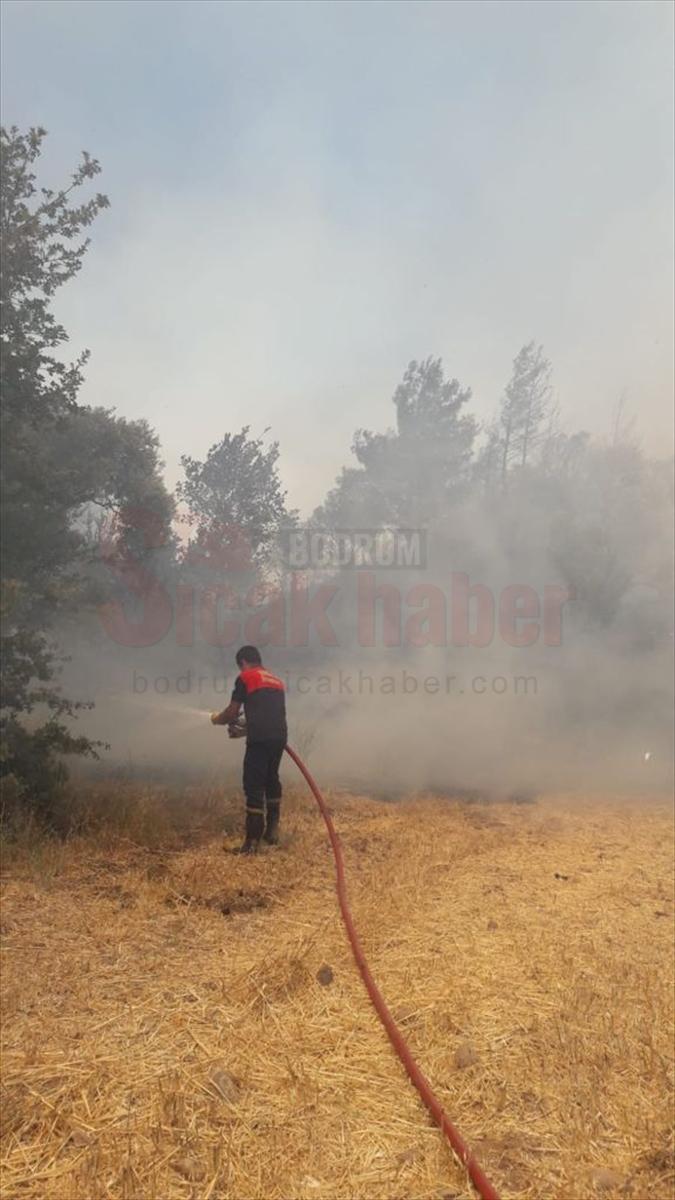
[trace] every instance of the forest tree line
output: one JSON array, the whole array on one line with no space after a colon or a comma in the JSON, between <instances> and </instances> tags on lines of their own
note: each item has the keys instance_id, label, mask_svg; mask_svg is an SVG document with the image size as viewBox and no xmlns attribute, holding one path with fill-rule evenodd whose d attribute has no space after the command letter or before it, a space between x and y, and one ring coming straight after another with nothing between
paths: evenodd
<instances>
[{"instance_id":1,"label":"forest tree line","mask_svg":"<svg viewBox=\"0 0 675 1200\"><path fill-rule=\"evenodd\" d=\"M225 538L244 537L248 556L239 573L248 586L283 585L284 564L279 560L279 535L299 521L280 480L278 445L249 428L220 432L203 460L183 456L181 480L172 494L165 482L158 438L145 419L129 420L79 400L88 355L67 362L62 353L69 337L53 313L53 295L80 272L86 254L89 228L109 202L90 187L100 171L99 162L85 153L66 186L56 192L38 184L37 171L46 131L2 129L2 419L2 674L0 771L16 796L46 812L65 780L68 755L100 755L105 747L77 733L76 717L90 698L64 696L59 683L59 630L64 622L89 622L99 608L124 594L124 570L176 587L217 576ZM452 376L438 356L409 362L392 398L393 426L385 431L356 430L350 460L309 521L318 529L421 528L428 534L429 570L441 581L455 564L479 578L504 580L555 579L574 592L576 628L614 639L617 654L634 658L672 646L672 463L646 457L619 407L614 425L603 440L565 431L554 397L552 366L542 347L532 340L518 350L491 421L482 426L472 412L472 389ZM344 650L353 634L347 622L340 630Z\"/></svg>"}]
</instances>

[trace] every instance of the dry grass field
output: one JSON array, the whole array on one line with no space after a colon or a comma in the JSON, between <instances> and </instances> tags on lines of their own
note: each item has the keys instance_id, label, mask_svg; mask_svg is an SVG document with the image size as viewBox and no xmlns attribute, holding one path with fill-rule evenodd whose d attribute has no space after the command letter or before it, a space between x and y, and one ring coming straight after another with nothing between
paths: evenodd
<instances>
[{"instance_id":1,"label":"dry grass field","mask_svg":"<svg viewBox=\"0 0 675 1200\"><path fill-rule=\"evenodd\" d=\"M298 791L285 801L285 845L251 859L231 858L215 836L149 848L131 841L78 839L8 854L3 871L2 962L2 1197L15 1200L468 1200L473 1191L405 1076L370 1006L343 934L334 893L333 863L322 822L311 799ZM375 977L433 1086L505 1200L582 1200L597 1196L663 1200L673 1196L673 915L672 812L654 800L543 798L535 804L472 804L422 797L395 805L331 792L327 797L344 845L352 907Z\"/></svg>"}]
</instances>

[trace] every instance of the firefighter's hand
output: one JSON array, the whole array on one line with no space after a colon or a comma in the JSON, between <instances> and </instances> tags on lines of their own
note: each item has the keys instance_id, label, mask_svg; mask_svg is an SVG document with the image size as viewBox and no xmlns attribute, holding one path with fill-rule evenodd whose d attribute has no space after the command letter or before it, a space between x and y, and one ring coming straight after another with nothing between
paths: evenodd
<instances>
[{"instance_id":1,"label":"firefighter's hand","mask_svg":"<svg viewBox=\"0 0 675 1200\"><path fill-rule=\"evenodd\" d=\"M228 727L228 734L230 738L240 738L246 735L246 729L244 725L239 723L231 723Z\"/></svg>"},{"instance_id":2,"label":"firefighter's hand","mask_svg":"<svg viewBox=\"0 0 675 1200\"><path fill-rule=\"evenodd\" d=\"M216 711L210 713L210 720L213 725L217 725L220 723L220 719L221 713Z\"/></svg>"}]
</instances>

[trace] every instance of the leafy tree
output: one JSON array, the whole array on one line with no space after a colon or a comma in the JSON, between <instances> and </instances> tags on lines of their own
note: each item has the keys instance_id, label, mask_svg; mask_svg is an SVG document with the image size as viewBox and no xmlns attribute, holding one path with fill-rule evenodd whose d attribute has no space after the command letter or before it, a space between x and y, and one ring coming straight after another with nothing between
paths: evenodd
<instances>
[{"instance_id":1,"label":"leafy tree","mask_svg":"<svg viewBox=\"0 0 675 1200\"><path fill-rule=\"evenodd\" d=\"M324 501L315 511L312 518L312 523L324 530L349 529L372 526L384 526L394 523L392 505L379 480L373 477L370 472L362 467L345 467L342 471L333 488L329 490Z\"/></svg>"},{"instance_id":2,"label":"leafy tree","mask_svg":"<svg viewBox=\"0 0 675 1200\"><path fill-rule=\"evenodd\" d=\"M415 526L435 520L468 481L473 445L477 430L474 419L463 411L471 396L471 389L462 387L456 379L446 379L441 358L429 358L409 364L393 398L397 418L395 431L379 434L364 430L356 431L352 449L362 469L346 470L314 519L329 524L394 524Z\"/></svg>"},{"instance_id":3,"label":"leafy tree","mask_svg":"<svg viewBox=\"0 0 675 1200\"><path fill-rule=\"evenodd\" d=\"M397 424L399 436L426 443L441 438L448 452L451 466L460 467L470 455L475 429L473 420L461 412L471 397L471 388L462 388L456 379L446 380L441 359L429 357L422 362L413 361L408 365L402 381L396 389L393 399L397 414Z\"/></svg>"},{"instance_id":4,"label":"leafy tree","mask_svg":"<svg viewBox=\"0 0 675 1200\"><path fill-rule=\"evenodd\" d=\"M550 413L551 393L551 367L543 352L543 348L531 342L522 347L514 360L511 378L505 389L498 421L498 438L501 454L501 480L504 485L510 470L514 467L524 468L531 459L534 449L541 443L546 427L546 420Z\"/></svg>"},{"instance_id":5,"label":"leafy tree","mask_svg":"<svg viewBox=\"0 0 675 1200\"><path fill-rule=\"evenodd\" d=\"M186 477L177 487L177 498L185 505L187 522L191 530L187 559L194 562L210 559L213 565L229 566L241 553L243 566L250 557L251 565L261 567L272 564L275 556L276 537L283 526L294 522L297 515L286 507L286 494L278 474L279 443L274 442L265 449L262 438L250 438L248 425L237 434L225 434L221 441L211 447L204 462L183 455L181 461Z\"/></svg>"},{"instance_id":6,"label":"leafy tree","mask_svg":"<svg viewBox=\"0 0 675 1200\"><path fill-rule=\"evenodd\" d=\"M89 243L87 239L71 245L109 203L107 197L99 193L77 206L71 206L69 196L101 171L99 163L85 152L67 187L57 193L45 187L38 190L32 168L39 156L46 131L38 127L23 135L14 127L0 130L2 158L2 186L0 204L0 228L3 246L2 273L0 287L3 339L2 371L3 423L13 432L12 421L18 417L37 426L43 419L59 417L74 408L87 354L83 352L74 364L67 364L54 357L53 350L67 340L67 335L49 308L54 292L78 272Z\"/></svg>"},{"instance_id":7,"label":"leafy tree","mask_svg":"<svg viewBox=\"0 0 675 1200\"><path fill-rule=\"evenodd\" d=\"M44 813L49 811L68 774L61 758L65 754L96 755L101 744L82 736L74 736L64 722L64 718L71 719L91 704L69 700L62 696L54 683L57 660L54 649L44 635L34 630L15 628L9 633L3 634L3 666L0 691L1 726L0 753L0 774L3 784L3 803L6 797L6 785L9 779L14 781L13 800L28 798ZM47 719L32 729L26 727L24 720L37 707L47 714ZM3 602L7 600L10 589L3 588ZM3 612L3 625L7 615Z\"/></svg>"},{"instance_id":8,"label":"leafy tree","mask_svg":"<svg viewBox=\"0 0 675 1200\"><path fill-rule=\"evenodd\" d=\"M64 189L38 188L34 171L46 132L38 128L22 134L16 127L0 131L3 164L0 203L0 228L4 250L0 280L0 309L2 320L1 390L3 561L2 565L3 653L3 686L0 726L2 741L0 772L15 775L21 790L44 807L64 776L61 753L94 753L96 747L85 738L73 736L66 722L83 705L63 698L58 687L58 652L51 642L50 629L59 613L92 597L91 547L85 515L93 509L117 513L119 543L138 541L137 521L128 515L132 506L154 510L163 524L169 521L173 507L160 479L156 438L144 422L127 422L111 413L77 404L87 352L68 364L56 352L69 339L50 308L55 292L79 272L89 241L81 236L109 201L99 193L78 204L70 197L100 173L99 163L85 153Z\"/></svg>"},{"instance_id":9,"label":"leafy tree","mask_svg":"<svg viewBox=\"0 0 675 1200\"><path fill-rule=\"evenodd\" d=\"M660 594L659 611L672 617L672 498L667 489L668 464L655 464L646 459L638 446L630 441L614 441L609 445L587 446L569 482L566 503L552 513L550 543L552 559L566 581L574 588L580 610L591 627L610 627L617 617L624 600L636 586L654 587Z\"/></svg>"}]
</instances>

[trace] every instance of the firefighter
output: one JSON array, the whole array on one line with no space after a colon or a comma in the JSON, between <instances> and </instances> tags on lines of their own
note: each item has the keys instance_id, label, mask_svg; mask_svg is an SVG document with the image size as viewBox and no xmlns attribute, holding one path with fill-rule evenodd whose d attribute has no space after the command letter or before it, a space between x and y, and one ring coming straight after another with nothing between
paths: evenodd
<instances>
[{"instance_id":1,"label":"firefighter","mask_svg":"<svg viewBox=\"0 0 675 1200\"><path fill-rule=\"evenodd\" d=\"M241 647L235 656L239 671L229 704L222 712L210 714L213 725L227 725L231 737L242 736L243 730L237 724L242 704L246 721L245 731L247 742L243 765L243 787L246 804L245 840L237 853L252 854L257 852L261 837L268 845L277 845L279 841L280 804L282 793L279 768L287 737L285 687L282 681L263 666L260 653L256 647L249 645Z\"/></svg>"}]
</instances>

